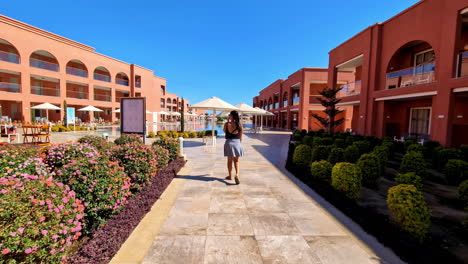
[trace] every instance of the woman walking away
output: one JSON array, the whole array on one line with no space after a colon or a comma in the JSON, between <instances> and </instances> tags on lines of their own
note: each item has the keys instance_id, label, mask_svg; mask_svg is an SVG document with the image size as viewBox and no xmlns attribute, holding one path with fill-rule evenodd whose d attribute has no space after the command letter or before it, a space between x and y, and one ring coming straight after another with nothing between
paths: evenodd
<instances>
[{"instance_id":1,"label":"woman walking away","mask_svg":"<svg viewBox=\"0 0 468 264\"><path fill-rule=\"evenodd\" d=\"M232 163L234 162L235 169L236 173L235 177L234 177L236 184L240 184L239 176L240 172L239 167L239 157L243 156L244 152L241 144L243 131L242 126L240 123L239 115L237 111L231 111L229 115L228 122L224 124L223 130L225 133L225 137L226 139L224 147L224 156L227 157L227 165L229 176L225 178L228 180L232 180L232 173L231 175L232 167Z\"/></svg>"}]
</instances>

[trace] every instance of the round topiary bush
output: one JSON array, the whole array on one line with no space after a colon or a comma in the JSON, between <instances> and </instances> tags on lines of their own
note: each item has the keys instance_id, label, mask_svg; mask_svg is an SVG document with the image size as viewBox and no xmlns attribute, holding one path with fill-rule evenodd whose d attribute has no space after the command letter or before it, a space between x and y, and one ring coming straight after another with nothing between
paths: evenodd
<instances>
[{"instance_id":1,"label":"round topiary bush","mask_svg":"<svg viewBox=\"0 0 468 264\"><path fill-rule=\"evenodd\" d=\"M112 154L111 159L118 162L124 169L125 173L131 178L131 182L132 186L131 190L136 191L140 189L149 182L152 177L156 175L158 167L157 166L158 162L157 157L152 148L135 142L122 145L115 146L112 150Z\"/></svg>"},{"instance_id":2,"label":"round topiary bush","mask_svg":"<svg viewBox=\"0 0 468 264\"><path fill-rule=\"evenodd\" d=\"M98 151L93 147L87 144L73 143L67 143L53 146L45 151L45 161L52 169L59 168L73 160L80 159L89 159L98 156Z\"/></svg>"},{"instance_id":3,"label":"round topiary bush","mask_svg":"<svg viewBox=\"0 0 468 264\"><path fill-rule=\"evenodd\" d=\"M344 156L344 149L340 148L332 148L328 157L328 161L333 165L340 162L344 162L345 161Z\"/></svg>"},{"instance_id":4,"label":"round topiary bush","mask_svg":"<svg viewBox=\"0 0 468 264\"><path fill-rule=\"evenodd\" d=\"M413 144L411 145L406 148L406 152L415 151L415 152L419 152L424 154L424 150L425 150L423 146L424 145L418 144Z\"/></svg>"},{"instance_id":5,"label":"round topiary bush","mask_svg":"<svg viewBox=\"0 0 468 264\"><path fill-rule=\"evenodd\" d=\"M459 199L463 201L468 202L468 180L466 180L461 183L460 184L458 188L459 195Z\"/></svg>"},{"instance_id":6,"label":"round topiary bush","mask_svg":"<svg viewBox=\"0 0 468 264\"><path fill-rule=\"evenodd\" d=\"M357 141L352 144L357 147L359 150L359 154L362 155L366 153L370 152L371 148L371 143L363 140L364 141Z\"/></svg>"},{"instance_id":7,"label":"round topiary bush","mask_svg":"<svg viewBox=\"0 0 468 264\"><path fill-rule=\"evenodd\" d=\"M118 145L123 145L129 143L136 143L143 144L142 138L139 135L123 134L113 142Z\"/></svg>"},{"instance_id":8,"label":"round topiary bush","mask_svg":"<svg viewBox=\"0 0 468 264\"><path fill-rule=\"evenodd\" d=\"M84 212L84 206L80 200L76 199L75 194L69 187L56 181L49 176L11 173L0 177L0 263L61 263L65 261L72 245L81 235Z\"/></svg>"},{"instance_id":9,"label":"round topiary bush","mask_svg":"<svg viewBox=\"0 0 468 264\"><path fill-rule=\"evenodd\" d=\"M334 146L338 148L342 148L342 149L346 148L347 145L346 144L345 139L341 138L336 138L334 141Z\"/></svg>"},{"instance_id":10,"label":"round topiary bush","mask_svg":"<svg viewBox=\"0 0 468 264\"><path fill-rule=\"evenodd\" d=\"M297 131L295 133L294 131L293 137L294 141L301 142L302 142L303 137L301 133Z\"/></svg>"},{"instance_id":11,"label":"round topiary bush","mask_svg":"<svg viewBox=\"0 0 468 264\"><path fill-rule=\"evenodd\" d=\"M152 145L155 146L160 146L169 151L169 155L170 161L172 161L178 158L180 146L178 140L176 139L165 137L163 137L158 140L154 141Z\"/></svg>"},{"instance_id":12,"label":"round topiary bush","mask_svg":"<svg viewBox=\"0 0 468 264\"><path fill-rule=\"evenodd\" d=\"M378 182L381 177L381 168L380 161L377 155L373 154L363 154L359 159L356 164L360 169L362 173L362 177L363 183L364 184L368 186L375 186L379 183Z\"/></svg>"},{"instance_id":13,"label":"round topiary bush","mask_svg":"<svg viewBox=\"0 0 468 264\"><path fill-rule=\"evenodd\" d=\"M305 136L304 136L302 140L302 144L308 145L312 147L313 143L313 137L308 135L307 135Z\"/></svg>"},{"instance_id":14,"label":"round topiary bush","mask_svg":"<svg viewBox=\"0 0 468 264\"><path fill-rule=\"evenodd\" d=\"M353 199L358 199L360 196L360 192L362 183L362 177L361 172L358 166L353 164L344 162L345 163L339 163L334 166L332 170L332 180L331 182L333 187L337 190L344 193L348 198Z\"/></svg>"},{"instance_id":15,"label":"round topiary bush","mask_svg":"<svg viewBox=\"0 0 468 264\"><path fill-rule=\"evenodd\" d=\"M389 141L385 140L383 141L381 146L387 147L388 149L388 159L392 158L394 156L395 148L396 148L394 143L393 141Z\"/></svg>"},{"instance_id":16,"label":"round topiary bush","mask_svg":"<svg viewBox=\"0 0 468 264\"><path fill-rule=\"evenodd\" d=\"M435 155L436 149L437 148L440 146L440 143L436 141L428 140L429 141L425 141L423 145L424 147L424 155L426 158L433 159Z\"/></svg>"},{"instance_id":17,"label":"round topiary bush","mask_svg":"<svg viewBox=\"0 0 468 264\"><path fill-rule=\"evenodd\" d=\"M314 161L327 160L327 159L329 155L329 150L328 146L320 145L315 145L312 150L312 161Z\"/></svg>"},{"instance_id":18,"label":"round topiary bush","mask_svg":"<svg viewBox=\"0 0 468 264\"><path fill-rule=\"evenodd\" d=\"M413 172L407 172L409 173L399 174L398 173L397 177L395 177L395 181L399 184L401 184L414 185L418 190L422 191L423 186L421 177L417 175Z\"/></svg>"},{"instance_id":19,"label":"round topiary bush","mask_svg":"<svg viewBox=\"0 0 468 264\"><path fill-rule=\"evenodd\" d=\"M457 159L459 160L463 158L463 155L461 150L453 148L449 148L437 147L435 151L435 160L434 164L435 164L437 169L439 170L443 170L450 159Z\"/></svg>"},{"instance_id":20,"label":"round topiary bush","mask_svg":"<svg viewBox=\"0 0 468 264\"><path fill-rule=\"evenodd\" d=\"M400 165L400 173L403 173L414 172L418 175L422 177L426 176L427 165L422 153L418 152L407 152L403 157L403 159Z\"/></svg>"},{"instance_id":21,"label":"round topiary bush","mask_svg":"<svg viewBox=\"0 0 468 264\"><path fill-rule=\"evenodd\" d=\"M356 141L358 141L357 137L352 135L350 135L346 137L345 142L346 146L350 146L351 145Z\"/></svg>"},{"instance_id":22,"label":"round topiary bush","mask_svg":"<svg viewBox=\"0 0 468 264\"><path fill-rule=\"evenodd\" d=\"M320 160L322 161L318 161L312 162L311 167L311 176L316 179L326 182L330 182L331 180L332 164L329 162L325 160Z\"/></svg>"},{"instance_id":23,"label":"round topiary bush","mask_svg":"<svg viewBox=\"0 0 468 264\"><path fill-rule=\"evenodd\" d=\"M445 171L446 177L448 182L452 184L458 184L463 181L467 179L468 179L468 162L466 162L462 160L450 159L447 163L445 167Z\"/></svg>"},{"instance_id":24,"label":"round topiary bush","mask_svg":"<svg viewBox=\"0 0 468 264\"><path fill-rule=\"evenodd\" d=\"M404 150L407 151L408 147L415 144L418 144L418 142L417 138L411 137L406 137L404 140Z\"/></svg>"},{"instance_id":25,"label":"round topiary bush","mask_svg":"<svg viewBox=\"0 0 468 264\"><path fill-rule=\"evenodd\" d=\"M381 145L374 148L374 149L371 153L377 156L379 160L380 168L380 173L383 175L385 172L385 168L386 168L389 156L389 148L386 146Z\"/></svg>"},{"instance_id":26,"label":"round topiary bush","mask_svg":"<svg viewBox=\"0 0 468 264\"><path fill-rule=\"evenodd\" d=\"M421 191L420 193L414 185L400 184L389 189L387 200L387 204L393 219L400 225L402 229L408 232L417 239L423 240L429 229L431 222L430 220L431 216L431 211L427 206Z\"/></svg>"},{"instance_id":27,"label":"round topiary bush","mask_svg":"<svg viewBox=\"0 0 468 264\"><path fill-rule=\"evenodd\" d=\"M310 165L310 164L312 157L312 151L310 146L306 145L300 145L295 148L293 155L293 164L299 167L305 168Z\"/></svg>"},{"instance_id":28,"label":"round topiary bush","mask_svg":"<svg viewBox=\"0 0 468 264\"><path fill-rule=\"evenodd\" d=\"M346 148L344 152L344 158L346 162L353 163L357 162L360 156L360 152L358 147L354 145L351 145Z\"/></svg>"}]
</instances>

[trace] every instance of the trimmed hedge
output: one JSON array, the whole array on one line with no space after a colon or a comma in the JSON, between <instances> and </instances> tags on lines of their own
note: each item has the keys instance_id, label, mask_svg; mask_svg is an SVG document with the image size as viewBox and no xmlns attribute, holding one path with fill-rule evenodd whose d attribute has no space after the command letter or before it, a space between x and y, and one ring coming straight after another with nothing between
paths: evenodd
<instances>
[{"instance_id":1,"label":"trimmed hedge","mask_svg":"<svg viewBox=\"0 0 468 264\"><path fill-rule=\"evenodd\" d=\"M357 162L357 161L360 157L360 152L358 147L354 145L351 145L346 148L344 152L344 158L346 162L353 163Z\"/></svg>"},{"instance_id":2,"label":"trimmed hedge","mask_svg":"<svg viewBox=\"0 0 468 264\"><path fill-rule=\"evenodd\" d=\"M438 170L443 170L450 159L461 159L463 158L463 154L461 150L459 149L438 147L436 150L434 164Z\"/></svg>"},{"instance_id":3,"label":"trimmed hedge","mask_svg":"<svg viewBox=\"0 0 468 264\"><path fill-rule=\"evenodd\" d=\"M413 144L409 146L408 147L406 151L407 152L413 151L423 153L424 155L425 148L420 144Z\"/></svg>"},{"instance_id":4,"label":"trimmed hedge","mask_svg":"<svg viewBox=\"0 0 468 264\"><path fill-rule=\"evenodd\" d=\"M367 141L361 140L362 141L357 141L352 144L357 147L359 150L359 154L362 155L368 153L372 149L371 147L371 143Z\"/></svg>"},{"instance_id":5,"label":"trimmed hedge","mask_svg":"<svg viewBox=\"0 0 468 264\"><path fill-rule=\"evenodd\" d=\"M456 184L456 185L465 180L468 179L468 162L461 160L454 159L450 159L447 163L445 167L445 171L446 177L448 182L452 184Z\"/></svg>"},{"instance_id":6,"label":"trimmed hedge","mask_svg":"<svg viewBox=\"0 0 468 264\"><path fill-rule=\"evenodd\" d=\"M431 211L427 206L422 194L414 185L400 184L389 189L387 200L388 207L394 220L401 226L401 228L409 233L414 237L422 241L428 232L431 224Z\"/></svg>"},{"instance_id":7,"label":"trimmed hedge","mask_svg":"<svg viewBox=\"0 0 468 264\"><path fill-rule=\"evenodd\" d=\"M343 162L345 161L344 156L344 149L335 147L331 150L329 155L328 157L328 161L333 165L337 164L335 163Z\"/></svg>"},{"instance_id":8,"label":"trimmed hedge","mask_svg":"<svg viewBox=\"0 0 468 264\"><path fill-rule=\"evenodd\" d=\"M348 198L353 199L357 199L360 197L360 193L362 182L362 176L361 171L358 166L350 163L342 162L344 163L339 163L334 166L332 170L332 180L331 184L336 190L344 193Z\"/></svg>"},{"instance_id":9,"label":"trimmed hedge","mask_svg":"<svg viewBox=\"0 0 468 264\"><path fill-rule=\"evenodd\" d=\"M466 180L461 183L460 184L458 188L459 195L459 199L463 201L468 202L468 180Z\"/></svg>"},{"instance_id":10,"label":"trimmed hedge","mask_svg":"<svg viewBox=\"0 0 468 264\"><path fill-rule=\"evenodd\" d=\"M180 146L178 140L174 138L164 137L153 142L152 146L160 146L169 151L169 160L172 161L178 158Z\"/></svg>"},{"instance_id":11,"label":"trimmed hedge","mask_svg":"<svg viewBox=\"0 0 468 264\"><path fill-rule=\"evenodd\" d=\"M382 145L374 148L374 149L371 153L377 156L379 160L380 168L380 173L383 175L385 172L385 168L386 168L389 157L389 148L386 146Z\"/></svg>"},{"instance_id":12,"label":"trimmed hedge","mask_svg":"<svg viewBox=\"0 0 468 264\"><path fill-rule=\"evenodd\" d=\"M399 174L398 173L397 177L395 177L395 181L399 184L403 184L414 185L418 190L422 191L423 186L422 182L422 178L415 173L413 172L407 172L409 173Z\"/></svg>"},{"instance_id":13,"label":"trimmed hedge","mask_svg":"<svg viewBox=\"0 0 468 264\"><path fill-rule=\"evenodd\" d=\"M332 165L331 163L325 160L320 160L322 161L318 161L312 162L311 167L311 175L312 177L325 182L331 182Z\"/></svg>"},{"instance_id":14,"label":"trimmed hedge","mask_svg":"<svg viewBox=\"0 0 468 264\"><path fill-rule=\"evenodd\" d=\"M293 154L293 164L299 167L305 168L310 165L310 164L312 157L312 150L310 146L302 144L296 147Z\"/></svg>"},{"instance_id":15,"label":"trimmed hedge","mask_svg":"<svg viewBox=\"0 0 468 264\"><path fill-rule=\"evenodd\" d=\"M302 144L308 145L312 147L313 145L313 137L308 135L307 135L305 136L304 136L302 140Z\"/></svg>"},{"instance_id":16,"label":"trimmed hedge","mask_svg":"<svg viewBox=\"0 0 468 264\"><path fill-rule=\"evenodd\" d=\"M411 152L407 152L403 157L403 159L400 165L400 173L403 173L414 172L418 175L422 177L426 176L427 165L422 153L413 151Z\"/></svg>"},{"instance_id":17,"label":"trimmed hedge","mask_svg":"<svg viewBox=\"0 0 468 264\"><path fill-rule=\"evenodd\" d=\"M342 149L346 148L347 145L346 144L345 139L341 138L336 138L334 142L334 146L338 148L342 148Z\"/></svg>"},{"instance_id":18,"label":"trimmed hedge","mask_svg":"<svg viewBox=\"0 0 468 264\"><path fill-rule=\"evenodd\" d=\"M312 161L314 161L327 160L329 155L329 147L324 145L315 145L312 150Z\"/></svg>"},{"instance_id":19,"label":"trimmed hedge","mask_svg":"<svg viewBox=\"0 0 468 264\"><path fill-rule=\"evenodd\" d=\"M362 177L363 183L364 184L368 186L375 186L379 183L378 182L381 177L381 168L380 161L377 155L373 154L363 154L359 159L356 164L360 169L362 173Z\"/></svg>"}]
</instances>

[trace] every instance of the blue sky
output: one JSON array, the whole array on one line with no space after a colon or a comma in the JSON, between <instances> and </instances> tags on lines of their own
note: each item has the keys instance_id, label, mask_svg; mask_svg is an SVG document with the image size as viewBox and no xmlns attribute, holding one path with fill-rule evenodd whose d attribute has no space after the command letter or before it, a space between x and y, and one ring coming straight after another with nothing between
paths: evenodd
<instances>
[{"instance_id":1,"label":"blue sky","mask_svg":"<svg viewBox=\"0 0 468 264\"><path fill-rule=\"evenodd\" d=\"M60 0L30 1L11 1L0 9L0 13L10 17L94 47L100 53L154 70L156 75L166 78L168 90L186 98L195 103L214 95L234 104L241 102L252 103L252 99L259 91L278 79L284 78L303 67L328 67L328 51L372 24L384 21L414 4L418 0L382 1L368 0L346 1L341 0L329 1L295 0L288 1L266 0L209 1L205 0L193 1L182 0L176 1L150 1L146 0L116 1L66 1Z\"/></svg>"}]
</instances>

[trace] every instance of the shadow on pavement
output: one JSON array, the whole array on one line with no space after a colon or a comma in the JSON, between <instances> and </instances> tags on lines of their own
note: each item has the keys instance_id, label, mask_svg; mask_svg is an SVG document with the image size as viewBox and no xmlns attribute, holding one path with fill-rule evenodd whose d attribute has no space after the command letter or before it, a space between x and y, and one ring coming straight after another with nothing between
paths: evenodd
<instances>
[{"instance_id":1,"label":"shadow on pavement","mask_svg":"<svg viewBox=\"0 0 468 264\"><path fill-rule=\"evenodd\" d=\"M184 148L189 148L202 146L206 145L205 143L198 141L183 141L185 142L183 144Z\"/></svg>"},{"instance_id":2,"label":"shadow on pavement","mask_svg":"<svg viewBox=\"0 0 468 264\"><path fill-rule=\"evenodd\" d=\"M223 183L229 186L230 185L236 185L235 183L231 183L226 181L226 180L214 177L204 176L209 174L207 174L203 175L194 176L190 175L179 175L175 177L177 178L191 180L202 181L207 182L214 181L218 181Z\"/></svg>"}]
</instances>

